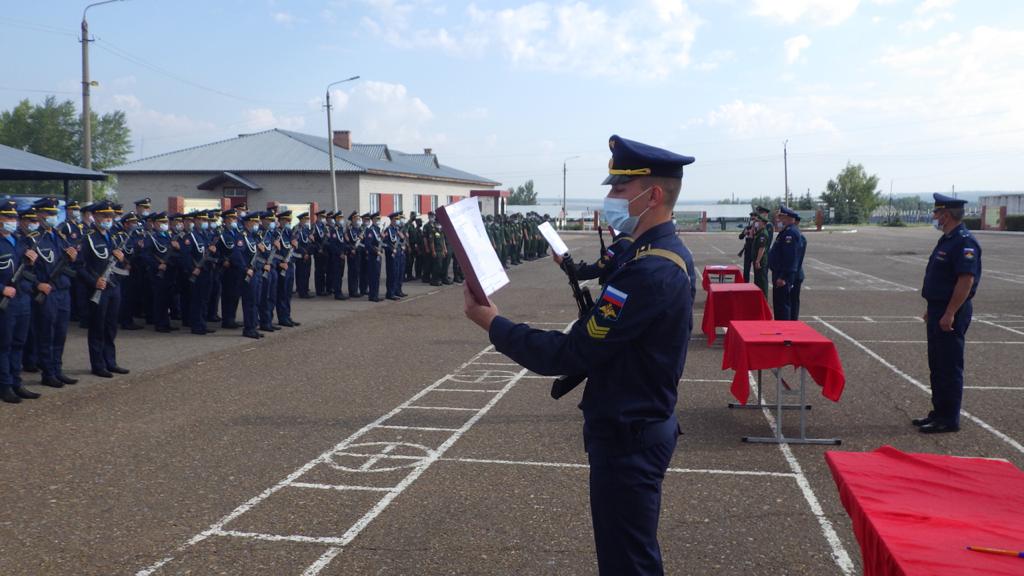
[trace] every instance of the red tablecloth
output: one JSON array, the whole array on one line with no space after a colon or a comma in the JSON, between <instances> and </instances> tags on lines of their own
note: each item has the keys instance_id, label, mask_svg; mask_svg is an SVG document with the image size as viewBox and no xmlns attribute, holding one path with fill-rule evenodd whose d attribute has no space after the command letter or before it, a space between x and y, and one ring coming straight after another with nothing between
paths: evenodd
<instances>
[{"instance_id":1,"label":"red tablecloth","mask_svg":"<svg viewBox=\"0 0 1024 576\"><path fill-rule=\"evenodd\" d=\"M1024 551L1024 472L1007 462L929 454L910 454L885 446L873 452L861 453L830 451L825 454L843 504L852 519L855 534L861 546L865 575L934 576L938 575L1017 576L1024 574L1024 559L967 551L966 545Z\"/></svg>"},{"instance_id":2,"label":"red tablecloth","mask_svg":"<svg viewBox=\"0 0 1024 576\"><path fill-rule=\"evenodd\" d=\"M741 283L745 282L742 270L738 265L709 265L704 267L702 278L702 286L705 291L708 291L709 287L712 283L710 279L711 276L733 276L733 283Z\"/></svg>"},{"instance_id":3,"label":"red tablecloth","mask_svg":"<svg viewBox=\"0 0 1024 576\"><path fill-rule=\"evenodd\" d=\"M711 284L708 288L707 298L702 323L702 331L706 335L709 346L715 341L716 337L715 327L727 327L732 320L772 320L772 313L762 291L756 285L747 283L731 284Z\"/></svg>"},{"instance_id":4,"label":"red tablecloth","mask_svg":"<svg viewBox=\"0 0 1024 576\"><path fill-rule=\"evenodd\" d=\"M752 370L775 368L789 365L806 368L812 379L822 387L823 396L837 402L842 394L845 384L845 375L836 349L832 341L817 332L805 323L798 321L735 321L730 324L724 343L723 370L732 368L736 371L732 382L731 391L739 402L746 403L750 392L748 372Z\"/></svg>"}]
</instances>

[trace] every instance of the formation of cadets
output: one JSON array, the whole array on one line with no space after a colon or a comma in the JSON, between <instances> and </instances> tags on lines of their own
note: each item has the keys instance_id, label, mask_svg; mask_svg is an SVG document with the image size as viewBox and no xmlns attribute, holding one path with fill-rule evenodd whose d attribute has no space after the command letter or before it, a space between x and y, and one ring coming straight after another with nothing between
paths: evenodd
<instances>
[{"instance_id":1,"label":"formation of cadets","mask_svg":"<svg viewBox=\"0 0 1024 576\"><path fill-rule=\"evenodd\" d=\"M153 212L149 197L134 202L134 212L106 200L84 206L72 201L65 208L66 219L59 223L59 200L45 197L19 212L14 201L0 202L0 283L4 286L0 309L0 399L13 404L40 396L22 386L22 372L41 372L41 384L57 388L78 382L64 373L62 359L69 323L76 320L87 331L91 374L106 378L130 372L117 363L116 337L119 330L139 330L150 324L158 333L186 329L198 336L221 330L241 330L241 336L258 339L268 332L300 325L292 318L291 301L294 293L303 299L326 296L341 300L364 297L373 302L382 302L380 282L383 270L385 282L383 299L398 300L406 296L402 282L418 280L435 286L463 282L463 275L433 211L424 223L413 211L407 221L402 212L392 212L387 226L382 228L380 213L334 212L301 213L294 227L292 211L248 211L245 205L225 210L198 210L185 213ZM488 234L505 267L542 256L546 246L537 227L543 219L533 214L487 217Z\"/></svg>"}]
</instances>

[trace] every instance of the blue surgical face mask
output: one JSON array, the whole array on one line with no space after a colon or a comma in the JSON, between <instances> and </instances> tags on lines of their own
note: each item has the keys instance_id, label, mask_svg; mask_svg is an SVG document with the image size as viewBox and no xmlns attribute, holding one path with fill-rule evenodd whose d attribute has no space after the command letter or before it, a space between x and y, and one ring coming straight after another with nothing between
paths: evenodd
<instances>
[{"instance_id":1,"label":"blue surgical face mask","mask_svg":"<svg viewBox=\"0 0 1024 576\"><path fill-rule=\"evenodd\" d=\"M159 230L162 232L167 232L169 229L169 224L167 223L159 223Z\"/></svg>"},{"instance_id":2,"label":"blue surgical face mask","mask_svg":"<svg viewBox=\"0 0 1024 576\"><path fill-rule=\"evenodd\" d=\"M17 223L12 221L11 222L5 221L3 224L3 229L7 232L12 233L17 230Z\"/></svg>"},{"instance_id":3,"label":"blue surgical face mask","mask_svg":"<svg viewBox=\"0 0 1024 576\"><path fill-rule=\"evenodd\" d=\"M652 188L647 188L632 199L628 200L621 198L604 197L603 208L604 216L610 225L617 230L628 235L632 234L636 228L639 220L649 209L649 207L643 211L640 215L634 216L629 216L629 205L634 201L649 192Z\"/></svg>"},{"instance_id":4,"label":"blue surgical face mask","mask_svg":"<svg viewBox=\"0 0 1024 576\"><path fill-rule=\"evenodd\" d=\"M104 220L99 222L100 227L105 230L108 230L112 228L113 222L112 220Z\"/></svg>"},{"instance_id":5,"label":"blue surgical face mask","mask_svg":"<svg viewBox=\"0 0 1024 576\"><path fill-rule=\"evenodd\" d=\"M205 230L209 229L209 222L208 222L205 221L200 223L200 228L201 230Z\"/></svg>"},{"instance_id":6,"label":"blue surgical face mask","mask_svg":"<svg viewBox=\"0 0 1024 576\"><path fill-rule=\"evenodd\" d=\"M275 230L277 227L277 222L272 221L272 222L269 223L268 228L271 230Z\"/></svg>"},{"instance_id":7,"label":"blue surgical face mask","mask_svg":"<svg viewBox=\"0 0 1024 576\"><path fill-rule=\"evenodd\" d=\"M179 222L174 224L174 230L177 232L182 232L184 228L184 224Z\"/></svg>"},{"instance_id":8,"label":"blue surgical face mask","mask_svg":"<svg viewBox=\"0 0 1024 576\"><path fill-rule=\"evenodd\" d=\"M58 222L58 218L55 216L46 216L45 220L48 226L52 227L56 226Z\"/></svg>"},{"instance_id":9,"label":"blue surgical face mask","mask_svg":"<svg viewBox=\"0 0 1024 576\"><path fill-rule=\"evenodd\" d=\"M71 213L73 218L77 220L81 220L82 215L81 211L77 210L73 210Z\"/></svg>"},{"instance_id":10,"label":"blue surgical face mask","mask_svg":"<svg viewBox=\"0 0 1024 576\"><path fill-rule=\"evenodd\" d=\"M231 221L229 225L231 229L236 229L238 228L238 224L237 221Z\"/></svg>"},{"instance_id":11,"label":"blue surgical face mask","mask_svg":"<svg viewBox=\"0 0 1024 576\"><path fill-rule=\"evenodd\" d=\"M27 228L30 232L34 232L38 230L40 224L36 223L29 223L28 225L27 223Z\"/></svg>"}]
</instances>

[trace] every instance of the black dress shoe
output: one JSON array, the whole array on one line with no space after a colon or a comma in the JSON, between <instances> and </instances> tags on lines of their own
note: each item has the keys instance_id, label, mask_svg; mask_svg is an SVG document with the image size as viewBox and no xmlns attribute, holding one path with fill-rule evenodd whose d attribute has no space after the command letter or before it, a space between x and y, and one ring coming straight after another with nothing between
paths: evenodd
<instances>
[{"instance_id":1,"label":"black dress shoe","mask_svg":"<svg viewBox=\"0 0 1024 576\"><path fill-rule=\"evenodd\" d=\"M334 296L334 299L337 300L348 300L349 298L349 296L342 295L341 295Z\"/></svg>"},{"instance_id":2,"label":"black dress shoe","mask_svg":"<svg viewBox=\"0 0 1024 576\"><path fill-rule=\"evenodd\" d=\"M65 386L64 382L55 377L46 375L42 377L41 381L41 385L47 386L55 388L61 388Z\"/></svg>"},{"instance_id":3,"label":"black dress shoe","mask_svg":"<svg viewBox=\"0 0 1024 576\"><path fill-rule=\"evenodd\" d=\"M120 328L122 330L139 330L143 328L144 327L138 324L132 323L133 324L121 325Z\"/></svg>"},{"instance_id":4,"label":"black dress shoe","mask_svg":"<svg viewBox=\"0 0 1024 576\"><path fill-rule=\"evenodd\" d=\"M309 299L316 298L312 295L310 294L307 294L303 295L299 295L299 298L302 299Z\"/></svg>"},{"instance_id":5,"label":"black dress shoe","mask_svg":"<svg viewBox=\"0 0 1024 576\"><path fill-rule=\"evenodd\" d=\"M0 399L4 402L15 404L23 401L10 387L5 387L0 390Z\"/></svg>"},{"instance_id":6,"label":"black dress shoe","mask_svg":"<svg viewBox=\"0 0 1024 576\"><path fill-rule=\"evenodd\" d=\"M291 320L293 327L296 327L301 326L301 322Z\"/></svg>"},{"instance_id":7,"label":"black dress shoe","mask_svg":"<svg viewBox=\"0 0 1024 576\"><path fill-rule=\"evenodd\" d=\"M59 373L54 377L61 382L66 385L72 385L78 383L78 379L73 378L66 375L62 373Z\"/></svg>"},{"instance_id":8,"label":"black dress shoe","mask_svg":"<svg viewBox=\"0 0 1024 576\"><path fill-rule=\"evenodd\" d=\"M207 319L208 322L218 322L222 321L222 318L219 316L214 316L212 317Z\"/></svg>"},{"instance_id":9,"label":"black dress shoe","mask_svg":"<svg viewBox=\"0 0 1024 576\"><path fill-rule=\"evenodd\" d=\"M919 432L927 434L959 432L959 426L933 421L920 427Z\"/></svg>"},{"instance_id":10,"label":"black dress shoe","mask_svg":"<svg viewBox=\"0 0 1024 576\"><path fill-rule=\"evenodd\" d=\"M932 419L929 415L928 417L913 419L912 424L917 427L920 427L932 423Z\"/></svg>"},{"instance_id":11,"label":"black dress shoe","mask_svg":"<svg viewBox=\"0 0 1024 576\"><path fill-rule=\"evenodd\" d=\"M254 339L258 339L262 337L262 335L258 332L254 330L252 331L243 331L242 336Z\"/></svg>"},{"instance_id":12,"label":"black dress shoe","mask_svg":"<svg viewBox=\"0 0 1024 576\"><path fill-rule=\"evenodd\" d=\"M280 327L294 327L294 324L290 321L279 321L277 325Z\"/></svg>"},{"instance_id":13,"label":"black dress shoe","mask_svg":"<svg viewBox=\"0 0 1024 576\"><path fill-rule=\"evenodd\" d=\"M130 370L116 365L114 366L109 368L109 371L113 373L122 374L127 374L131 371Z\"/></svg>"},{"instance_id":14,"label":"black dress shoe","mask_svg":"<svg viewBox=\"0 0 1024 576\"><path fill-rule=\"evenodd\" d=\"M112 378L113 374L105 369L93 369L91 372L93 375L104 378Z\"/></svg>"},{"instance_id":15,"label":"black dress shoe","mask_svg":"<svg viewBox=\"0 0 1024 576\"><path fill-rule=\"evenodd\" d=\"M18 386L13 388L14 393L19 397L23 399L37 399L41 397L41 394L31 391L21 386Z\"/></svg>"},{"instance_id":16,"label":"black dress shoe","mask_svg":"<svg viewBox=\"0 0 1024 576\"><path fill-rule=\"evenodd\" d=\"M386 299L389 300L395 301L400 300L400 298L396 296L387 296Z\"/></svg>"},{"instance_id":17,"label":"black dress shoe","mask_svg":"<svg viewBox=\"0 0 1024 576\"><path fill-rule=\"evenodd\" d=\"M205 335L209 333L209 331L207 330L198 330L194 329L190 331L192 332L191 333L195 335Z\"/></svg>"},{"instance_id":18,"label":"black dress shoe","mask_svg":"<svg viewBox=\"0 0 1024 576\"><path fill-rule=\"evenodd\" d=\"M222 328L227 329L237 329L242 327L241 325L236 322L232 322L228 323L222 323Z\"/></svg>"},{"instance_id":19,"label":"black dress shoe","mask_svg":"<svg viewBox=\"0 0 1024 576\"><path fill-rule=\"evenodd\" d=\"M379 297L375 298L370 297L369 300L371 302L380 302L382 301Z\"/></svg>"},{"instance_id":20,"label":"black dress shoe","mask_svg":"<svg viewBox=\"0 0 1024 576\"><path fill-rule=\"evenodd\" d=\"M170 327L156 327L154 331L162 333L167 333L172 332L172 328Z\"/></svg>"},{"instance_id":21,"label":"black dress shoe","mask_svg":"<svg viewBox=\"0 0 1024 576\"><path fill-rule=\"evenodd\" d=\"M403 292L400 292L396 295L401 298L408 297L408 294L407 294Z\"/></svg>"},{"instance_id":22,"label":"black dress shoe","mask_svg":"<svg viewBox=\"0 0 1024 576\"><path fill-rule=\"evenodd\" d=\"M22 372L33 373L35 373L39 372L39 367L35 365L23 365L22 368Z\"/></svg>"},{"instance_id":23,"label":"black dress shoe","mask_svg":"<svg viewBox=\"0 0 1024 576\"><path fill-rule=\"evenodd\" d=\"M271 332L276 331L274 330L276 329L271 326L259 326L258 330L266 332Z\"/></svg>"}]
</instances>

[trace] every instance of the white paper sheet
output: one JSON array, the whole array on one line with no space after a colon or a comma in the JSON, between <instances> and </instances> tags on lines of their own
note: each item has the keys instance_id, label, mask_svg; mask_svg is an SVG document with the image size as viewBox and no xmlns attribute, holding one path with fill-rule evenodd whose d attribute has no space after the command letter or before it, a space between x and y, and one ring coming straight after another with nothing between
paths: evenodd
<instances>
[{"instance_id":1,"label":"white paper sheet","mask_svg":"<svg viewBox=\"0 0 1024 576\"><path fill-rule=\"evenodd\" d=\"M549 222L543 222L538 226L539 230L554 252L559 256L564 256L570 252L567 246L554 229Z\"/></svg>"},{"instance_id":2,"label":"white paper sheet","mask_svg":"<svg viewBox=\"0 0 1024 576\"><path fill-rule=\"evenodd\" d=\"M453 228L459 238L474 271L485 293L489 296L508 283L509 279L488 237L479 209L478 199L470 197L450 205L445 206L445 210L451 220Z\"/></svg>"}]
</instances>

